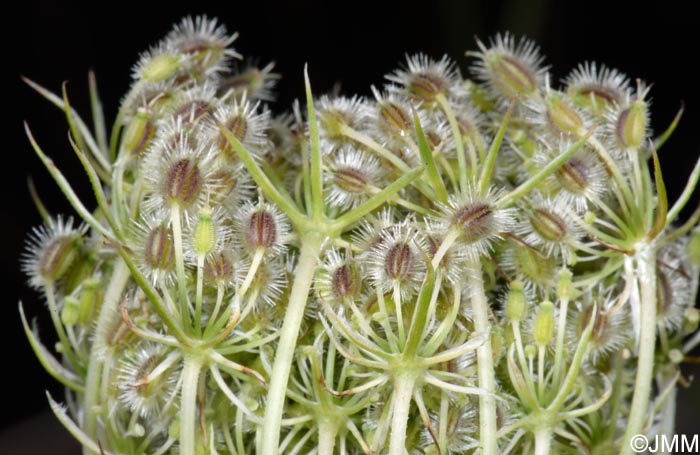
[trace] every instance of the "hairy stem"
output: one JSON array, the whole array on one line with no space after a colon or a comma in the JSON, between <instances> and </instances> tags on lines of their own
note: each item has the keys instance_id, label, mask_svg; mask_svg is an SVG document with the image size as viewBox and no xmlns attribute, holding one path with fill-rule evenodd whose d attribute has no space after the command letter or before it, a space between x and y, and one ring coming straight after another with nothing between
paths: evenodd
<instances>
[{"instance_id":1,"label":"hairy stem","mask_svg":"<svg viewBox=\"0 0 700 455\"><path fill-rule=\"evenodd\" d=\"M185 356L184 365L182 376L182 386L180 410L180 433L179 438L181 454L195 454L197 410L197 399L199 378L202 367L202 363L200 357L189 356Z\"/></svg>"},{"instance_id":2,"label":"hairy stem","mask_svg":"<svg viewBox=\"0 0 700 455\"><path fill-rule=\"evenodd\" d=\"M475 332L486 334L486 340L477 350L478 380L479 388L486 392L479 396L479 407L480 443L483 455L497 455L497 419L495 395L495 375L491 339L491 326L489 320L489 305L485 293L482 274L482 267L480 261L474 261L471 265L472 271L468 274L468 284L472 292L471 300Z\"/></svg>"},{"instance_id":3,"label":"hairy stem","mask_svg":"<svg viewBox=\"0 0 700 455\"><path fill-rule=\"evenodd\" d=\"M551 443L553 436L551 427L545 426L537 428L535 432L535 455L550 455Z\"/></svg>"},{"instance_id":4,"label":"hairy stem","mask_svg":"<svg viewBox=\"0 0 700 455\"><path fill-rule=\"evenodd\" d=\"M656 289L657 281L655 269L655 250L650 246L644 246L636 255L638 271L638 277L641 293L639 354L637 364L637 371L634 388L634 393L627 426L623 441L621 455L632 455L633 453L630 441L635 435L643 433L644 426L648 412L648 407L652 386L655 348L656 342Z\"/></svg>"},{"instance_id":5,"label":"hairy stem","mask_svg":"<svg viewBox=\"0 0 700 455\"><path fill-rule=\"evenodd\" d=\"M324 420L319 423L318 434L318 455L333 455L338 431L338 427L336 423L326 420Z\"/></svg>"},{"instance_id":6,"label":"hairy stem","mask_svg":"<svg viewBox=\"0 0 700 455\"><path fill-rule=\"evenodd\" d=\"M399 375L395 380L392 401L393 412L392 417L389 455L403 455L406 451L405 445L407 428L410 406L412 401L413 391L415 384L415 377L412 375Z\"/></svg>"},{"instance_id":7,"label":"hairy stem","mask_svg":"<svg viewBox=\"0 0 700 455\"><path fill-rule=\"evenodd\" d=\"M260 455L277 455L279 442L281 421L284 408L287 385L295 350L296 344L316 266L323 238L317 233L308 233L301 240L301 252L294 281L280 334L279 342L272 370L262 431L263 436Z\"/></svg>"}]
</instances>

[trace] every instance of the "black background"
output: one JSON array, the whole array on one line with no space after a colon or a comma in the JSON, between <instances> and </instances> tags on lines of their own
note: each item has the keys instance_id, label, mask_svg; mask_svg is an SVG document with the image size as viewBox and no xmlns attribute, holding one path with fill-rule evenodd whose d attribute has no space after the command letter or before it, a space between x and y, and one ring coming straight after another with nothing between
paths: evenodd
<instances>
[{"instance_id":1,"label":"black background","mask_svg":"<svg viewBox=\"0 0 700 455\"><path fill-rule=\"evenodd\" d=\"M0 61L4 80L0 94L3 118L0 129L0 210L2 283L4 291L0 320L0 393L7 401L0 412L0 431L47 408L44 389L61 398L60 387L41 369L23 335L16 305L21 298L30 317L45 313L39 298L25 284L18 261L28 229L40 221L32 205L26 185L27 176L32 175L45 202L53 213L70 213L68 206L32 151L22 131L22 121L27 119L44 150L52 156L90 207L92 201L86 180L66 141L67 128L62 114L20 82L21 73L57 92L66 80L73 105L88 118L87 71L94 68L108 121L112 120L120 98L128 88L131 67L140 53L166 33L183 15L204 13L217 17L231 30L241 32L234 48L245 55L277 61L277 71L285 76L279 85L279 100L272 108L278 112L287 109L294 98L303 96L302 67L307 61L315 94L327 93L338 82L343 93L369 94L369 84L382 84L384 75L404 61L404 53L422 51L436 58L447 52L467 75L469 63L463 52L475 48L474 36L485 40L498 31L508 30L537 40L552 67L553 81L560 81L579 61L596 60L653 83L652 125L658 133L666 128L683 101L687 109L677 132L660 154L671 198L678 195L700 151L700 70L691 68L698 64L700 20L691 10L692 2L668 1L642 7L640 2L628 3L588 1L514 0L382 2L348 1L302 1L194 2L187 4L144 2L74 2L28 1L13 5L14 11L4 11ZM700 384L695 384L695 391L681 392L679 431L698 433L700 413ZM51 325L41 318L44 338L51 339ZM684 367L690 376L693 367Z\"/></svg>"}]
</instances>

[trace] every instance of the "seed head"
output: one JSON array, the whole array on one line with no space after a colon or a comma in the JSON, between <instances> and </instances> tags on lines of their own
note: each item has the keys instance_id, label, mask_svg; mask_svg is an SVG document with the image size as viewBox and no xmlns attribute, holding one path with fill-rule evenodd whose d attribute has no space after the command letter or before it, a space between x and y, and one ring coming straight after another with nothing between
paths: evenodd
<instances>
[{"instance_id":1,"label":"seed head","mask_svg":"<svg viewBox=\"0 0 700 455\"><path fill-rule=\"evenodd\" d=\"M152 283L169 283L173 276L175 264L175 257L173 235L169 224L154 214L143 216L140 222L134 224L132 231L137 246L136 253L140 271L150 278Z\"/></svg>"},{"instance_id":2,"label":"seed head","mask_svg":"<svg viewBox=\"0 0 700 455\"><path fill-rule=\"evenodd\" d=\"M445 233L452 230L458 233L457 242L461 253L474 260L488 253L493 241L500 238L500 233L512 229L514 211L510 209L502 209L497 207L498 192L488 190L484 194L473 188L469 188L465 194L455 195L450 196L447 205L441 207L442 216L435 219L435 225Z\"/></svg>"},{"instance_id":3,"label":"seed head","mask_svg":"<svg viewBox=\"0 0 700 455\"><path fill-rule=\"evenodd\" d=\"M60 216L54 219L52 218L43 226L33 229L26 244L25 251L22 257L22 269L30 278L28 283L37 289L41 289L47 284L56 282L65 276L78 259L82 237L86 229L83 225L74 229L72 217L65 220Z\"/></svg>"},{"instance_id":4,"label":"seed head","mask_svg":"<svg viewBox=\"0 0 700 455\"><path fill-rule=\"evenodd\" d=\"M582 223L577 220L578 216L563 203L561 198L554 200L535 194L529 198L529 203L524 209L527 218L519 224L516 232L528 245L540 248L547 257L554 254L561 255L565 262L569 259L571 251L582 232L580 227Z\"/></svg>"},{"instance_id":5,"label":"seed head","mask_svg":"<svg viewBox=\"0 0 700 455\"><path fill-rule=\"evenodd\" d=\"M650 134L649 127L649 112L648 114L649 103L645 99L649 93L650 87L645 85L639 80L638 83L637 92L632 99L627 99L607 111L606 116L608 132L614 137L614 146L621 150L638 150Z\"/></svg>"},{"instance_id":6,"label":"seed head","mask_svg":"<svg viewBox=\"0 0 700 455\"><path fill-rule=\"evenodd\" d=\"M136 413L147 419L158 414L160 410L173 395L177 393L177 373L174 366L168 367L166 361L168 354L164 346L147 342L143 342L127 352L120 360L117 370L117 388L119 392L118 398L131 412Z\"/></svg>"},{"instance_id":7,"label":"seed head","mask_svg":"<svg viewBox=\"0 0 700 455\"><path fill-rule=\"evenodd\" d=\"M547 179L546 186L550 193L555 194L556 203L566 207L571 207L577 212L584 212L592 202L603 196L608 189L608 177L605 168L594 151L585 146L565 162ZM540 149L535 156L535 161L538 166L544 167L558 155L572 146L572 142L564 139L554 147Z\"/></svg>"},{"instance_id":8,"label":"seed head","mask_svg":"<svg viewBox=\"0 0 700 455\"><path fill-rule=\"evenodd\" d=\"M562 94L558 92L551 92L545 99L544 113L547 125L554 132L556 136L562 135L577 136L581 135L585 130L585 124L584 119L580 113L572 106L567 98Z\"/></svg>"},{"instance_id":9,"label":"seed head","mask_svg":"<svg viewBox=\"0 0 700 455\"><path fill-rule=\"evenodd\" d=\"M224 248L216 253L209 256L205 263L204 270L204 277L206 281L214 284L227 286L231 284L234 276L234 263L229 252L230 247L228 248Z\"/></svg>"},{"instance_id":10,"label":"seed head","mask_svg":"<svg viewBox=\"0 0 700 455\"><path fill-rule=\"evenodd\" d=\"M592 300L588 299L582 303L579 307L575 307L571 315L573 323L567 338L571 341L572 349L574 349L588 325L592 323L592 329L589 341L589 355L594 364L622 348L628 340L630 331L628 322L625 318L624 313L620 311L609 311L609 307L615 302L610 298L611 294L609 290L598 290ZM595 317L593 313L594 307L593 303L597 298L598 303Z\"/></svg>"},{"instance_id":11,"label":"seed head","mask_svg":"<svg viewBox=\"0 0 700 455\"><path fill-rule=\"evenodd\" d=\"M606 110L621 102L630 96L629 82L626 76L615 69L609 68L604 65L598 68L595 62L586 62L581 64L568 75L565 80L567 94L575 106L582 108L597 116L603 115Z\"/></svg>"},{"instance_id":12,"label":"seed head","mask_svg":"<svg viewBox=\"0 0 700 455\"><path fill-rule=\"evenodd\" d=\"M246 97L251 100L268 101L268 102L275 101L276 96L273 90L281 76L273 71L275 63L271 62L261 68L253 62L248 62L244 68L234 68L233 75L227 77L220 82L218 94L222 96L230 96L238 100L242 100Z\"/></svg>"},{"instance_id":13,"label":"seed head","mask_svg":"<svg viewBox=\"0 0 700 455\"><path fill-rule=\"evenodd\" d=\"M389 93L383 96L375 87L371 87L376 100L376 128L378 133L389 139L399 140L414 132L414 127L412 117L410 113L410 109L406 106L404 100L395 94Z\"/></svg>"},{"instance_id":14,"label":"seed head","mask_svg":"<svg viewBox=\"0 0 700 455\"><path fill-rule=\"evenodd\" d=\"M366 256L368 271L372 281L377 288L384 292L390 292L396 287L400 288L402 299L412 295L418 290L423 279L425 268L425 263L423 255L426 250L424 240L411 219L388 228L385 239L369 251Z\"/></svg>"},{"instance_id":15,"label":"seed head","mask_svg":"<svg viewBox=\"0 0 700 455\"><path fill-rule=\"evenodd\" d=\"M148 185L145 206L147 213L162 209L163 207L170 208L176 205L183 210L194 208L205 198L209 191L209 184L208 179L211 167L211 154L203 148L193 149L189 147L186 137L183 133L181 139L172 147L153 147L144 161L143 175Z\"/></svg>"},{"instance_id":16,"label":"seed head","mask_svg":"<svg viewBox=\"0 0 700 455\"><path fill-rule=\"evenodd\" d=\"M163 42L166 46L187 57L188 69L199 78L213 75L226 67L226 60L232 57L240 58L239 54L229 47L237 39L237 34L228 34L225 27L218 25L216 19L209 19L205 16L198 16L194 18L187 17L174 27Z\"/></svg>"},{"instance_id":17,"label":"seed head","mask_svg":"<svg viewBox=\"0 0 700 455\"><path fill-rule=\"evenodd\" d=\"M365 130L368 120L369 109L367 102L362 98L355 96L351 98L343 97L338 97L322 96L316 103L315 107L319 125L319 132L322 138L329 140L334 144L348 142L347 137L343 131L343 127L348 127L358 131Z\"/></svg>"},{"instance_id":18,"label":"seed head","mask_svg":"<svg viewBox=\"0 0 700 455\"><path fill-rule=\"evenodd\" d=\"M289 227L285 219L275 206L260 201L255 205L247 201L238 209L234 219L236 236L240 241L245 250L251 255L260 250L265 252L266 256L276 256L281 254L285 251Z\"/></svg>"},{"instance_id":19,"label":"seed head","mask_svg":"<svg viewBox=\"0 0 700 455\"><path fill-rule=\"evenodd\" d=\"M526 39L521 39L516 46L514 37L508 33L504 35L497 35L492 39L488 48L482 42L477 40L481 53L474 54L480 59L473 68L477 76L487 84L495 96L508 101L520 101L530 98L538 92L543 83L546 67L541 66L544 58L540 56L538 47L533 42Z\"/></svg>"},{"instance_id":20,"label":"seed head","mask_svg":"<svg viewBox=\"0 0 700 455\"><path fill-rule=\"evenodd\" d=\"M399 85L399 93L405 93L410 98L417 102L423 103L425 107L432 107L436 101L438 94L446 97L455 96L462 94L461 85L462 79L454 62L445 55L438 61L434 60L423 54L418 54L413 56L407 56L406 67L386 76L388 80Z\"/></svg>"},{"instance_id":21,"label":"seed head","mask_svg":"<svg viewBox=\"0 0 700 455\"><path fill-rule=\"evenodd\" d=\"M199 257L213 256L220 251L224 245L231 237L231 230L230 226L226 221L223 212L219 209L213 209L205 204L196 215L193 215L189 223L191 227L191 231L186 243L187 247L186 258L196 262Z\"/></svg>"},{"instance_id":22,"label":"seed head","mask_svg":"<svg viewBox=\"0 0 700 455\"><path fill-rule=\"evenodd\" d=\"M265 131L269 128L269 111L265 110L261 112L259 102L252 103L247 100L244 94L241 99L234 98L232 103L227 103L217 109L213 116L216 121L212 120L206 122L206 134L210 137L216 137L216 151L221 154L230 162L238 162L238 156L220 129L217 122L223 124L234 137L245 146L247 150L256 156L260 156L269 146Z\"/></svg>"},{"instance_id":23,"label":"seed head","mask_svg":"<svg viewBox=\"0 0 700 455\"><path fill-rule=\"evenodd\" d=\"M141 108L137 110L135 117L130 120L125 129L122 140L123 151L130 157L141 157L148 147L155 136L156 126L153 120L153 113L147 109Z\"/></svg>"},{"instance_id":24,"label":"seed head","mask_svg":"<svg viewBox=\"0 0 700 455\"><path fill-rule=\"evenodd\" d=\"M339 149L334 151L329 158L330 162L328 172L324 173L325 184L329 187L326 193L326 202L330 207L345 210L356 207L370 197L373 193L373 189L380 187L383 174L383 169L379 161L376 157L349 146L343 146Z\"/></svg>"},{"instance_id":25,"label":"seed head","mask_svg":"<svg viewBox=\"0 0 700 455\"><path fill-rule=\"evenodd\" d=\"M132 77L137 81L143 81L147 83L157 83L165 81L176 75L182 70L186 60L185 56L163 44L161 44L142 54L132 73Z\"/></svg>"},{"instance_id":26,"label":"seed head","mask_svg":"<svg viewBox=\"0 0 700 455\"><path fill-rule=\"evenodd\" d=\"M345 304L350 300L354 301L361 297L363 290L363 283L360 265L357 261L350 258L343 258L337 250L333 249L328 252L321 272L317 283L319 293L321 298L333 304Z\"/></svg>"}]
</instances>

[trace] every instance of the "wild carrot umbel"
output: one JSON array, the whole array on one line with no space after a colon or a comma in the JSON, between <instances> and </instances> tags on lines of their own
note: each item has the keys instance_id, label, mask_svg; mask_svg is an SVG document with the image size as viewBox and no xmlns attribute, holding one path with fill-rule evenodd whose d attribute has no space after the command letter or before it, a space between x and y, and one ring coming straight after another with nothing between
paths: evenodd
<instances>
[{"instance_id":1,"label":"wild carrot umbel","mask_svg":"<svg viewBox=\"0 0 700 455\"><path fill-rule=\"evenodd\" d=\"M415 55L389 76L385 87L372 87L373 97L326 95L315 98L306 72L305 105L295 104L291 114L273 115L266 104L274 99L274 66L232 68L234 34L207 17L185 18L170 34L140 57L108 138L99 114L93 132L71 107L67 93L56 96L31 80L26 83L66 113L72 146L92 187L98 207L87 208L26 127L29 142L83 222L49 214L37 196L35 200L46 221L30 235L23 264L31 285L44 294L58 338L56 353L44 346L19 307L26 334L42 365L67 388L69 408L49 399L54 413L90 454L320 454L631 454L630 440L637 434L673 433L674 393L686 355L699 343L697 297L700 266L700 211L674 225L700 180L700 160L678 201L668 202L658 152L678 122L656 137L652 132L648 86L609 68L586 62L556 85L535 43L503 35L476 45L473 81L463 78L452 59ZM93 84L92 102L100 106Z\"/></svg>"}]
</instances>

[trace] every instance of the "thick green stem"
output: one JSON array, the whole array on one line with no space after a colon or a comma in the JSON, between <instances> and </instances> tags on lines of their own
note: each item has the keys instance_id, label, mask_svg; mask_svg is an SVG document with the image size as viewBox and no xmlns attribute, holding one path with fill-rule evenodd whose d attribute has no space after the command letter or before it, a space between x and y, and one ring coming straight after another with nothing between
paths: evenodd
<instances>
[{"instance_id":1,"label":"thick green stem","mask_svg":"<svg viewBox=\"0 0 700 455\"><path fill-rule=\"evenodd\" d=\"M550 455L551 443L553 436L551 427L543 426L544 427L537 428L535 432L535 455Z\"/></svg>"},{"instance_id":2,"label":"thick green stem","mask_svg":"<svg viewBox=\"0 0 700 455\"><path fill-rule=\"evenodd\" d=\"M338 425L334 422L326 420L322 420L319 424L318 433L318 455L333 455L338 431Z\"/></svg>"},{"instance_id":3,"label":"thick green stem","mask_svg":"<svg viewBox=\"0 0 700 455\"><path fill-rule=\"evenodd\" d=\"M640 287L640 328L639 351L637 365L637 371L634 388L634 393L629 415L628 422L621 449L621 455L630 455L634 453L630 444L631 439L638 434L642 434L648 413L648 406L651 393L654 365L654 359L656 340L656 289L657 281L655 268L656 264L655 252L652 246L644 246L636 255L638 271L638 280Z\"/></svg>"},{"instance_id":4,"label":"thick green stem","mask_svg":"<svg viewBox=\"0 0 700 455\"><path fill-rule=\"evenodd\" d=\"M126 285L130 276L129 270L123 260L117 259L113 273L109 284L95 325L93 345L91 350L86 380L84 402L84 416L82 426L83 432L93 440L97 440L97 418L99 401L100 383L104 361L104 349L107 343L108 327L113 323L113 319L118 312L118 308ZM98 453L84 447L83 454L88 455Z\"/></svg>"},{"instance_id":5,"label":"thick green stem","mask_svg":"<svg viewBox=\"0 0 700 455\"><path fill-rule=\"evenodd\" d=\"M392 417L389 455L404 455L406 451L405 447L407 426L411 402L416 379L413 375L399 375L395 380L392 401L393 412Z\"/></svg>"},{"instance_id":6,"label":"thick green stem","mask_svg":"<svg viewBox=\"0 0 700 455\"><path fill-rule=\"evenodd\" d=\"M283 325L280 332L280 337L272 371L262 432L263 436L260 455L277 455L279 443L281 421L284 407L287 385L295 350L296 344L316 266L323 238L317 233L313 232L305 235L301 241L301 251L294 283L292 287Z\"/></svg>"},{"instance_id":7,"label":"thick green stem","mask_svg":"<svg viewBox=\"0 0 700 455\"><path fill-rule=\"evenodd\" d=\"M489 307L484 288L481 263L475 260L471 265L472 271L468 274L468 282L472 295L471 300L475 332L486 334L486 340L477 350L478 379L479 388L485 392L479 396L479 407L480 443L483 455L497 455L497 414L495 396L495 375L491 339L491 326L489 320Z\"/></svg>"},{"instance_id":8,"label":"thick green stem","mask_svg":"<svg viewBox=\"0 0 700 455\"><path fill-rule=\"evenodd\" d=\"M180 447L180 454L185 455L195 455L196 435L197 399L198 391L199 378L202 367L202 363L201 358L195 356L185 355L182 377L182 387L180 409L180 433L179 437Z\"/></svg>"}]
</instances>

